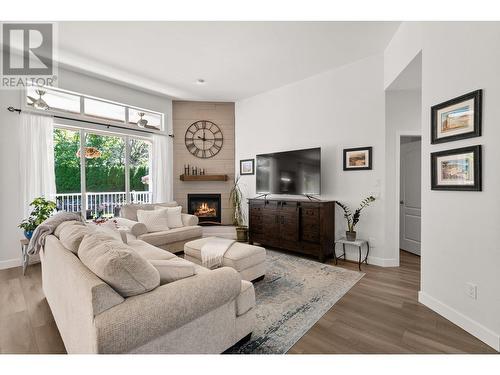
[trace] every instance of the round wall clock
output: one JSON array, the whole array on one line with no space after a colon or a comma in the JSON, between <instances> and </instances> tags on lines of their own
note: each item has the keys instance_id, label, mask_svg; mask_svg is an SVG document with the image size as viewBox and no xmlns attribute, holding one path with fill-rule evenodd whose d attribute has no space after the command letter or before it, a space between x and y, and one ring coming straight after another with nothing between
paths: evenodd
<instances>
[{"instance_id":1,"label":"round wall clock","mask_svg":"<svg viewBox=\"0 0 500 375\"><path fill-rule=\"evenodd\" d=\"M222 149L223 143L223 134L219 127L213 122L205 120L201 120L195 122L189 126L185 134L185 144L188 151L195 156L199 158L210 158L216 155Z\"/></svg>"}]
</instances>

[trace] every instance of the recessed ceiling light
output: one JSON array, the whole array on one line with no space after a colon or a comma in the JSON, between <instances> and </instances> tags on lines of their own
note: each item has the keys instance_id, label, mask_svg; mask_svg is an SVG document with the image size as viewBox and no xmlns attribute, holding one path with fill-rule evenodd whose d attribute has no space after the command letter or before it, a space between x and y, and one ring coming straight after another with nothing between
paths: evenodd
<instances>
[{"instance_id":1,"label":"recessed ceiling light","mask_svg":"<svg viewBox=\"0 0 500 375\"><path fill-rule=\"evenodd\" d=\"M201 79L197 79L196 82L197 84L202 85L206 83L206 82L205 80L200 78Z\"/></svg>"}]
</instances>

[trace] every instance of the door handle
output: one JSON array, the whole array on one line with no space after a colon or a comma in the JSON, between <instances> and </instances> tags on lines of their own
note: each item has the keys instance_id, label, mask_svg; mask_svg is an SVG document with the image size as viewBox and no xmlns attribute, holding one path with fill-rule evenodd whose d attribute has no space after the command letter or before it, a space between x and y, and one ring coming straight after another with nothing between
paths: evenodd
<instances>
[{"instance_id":1,"label":"door handle","mask_svg":"<svg viewBox=\"0 0 500 375\"><path fill-rule=\"evenodd\" d=\"M404 200L403 202L402 200L398 203L403 204L404 204Z\"/></svg>"}]
</instances>

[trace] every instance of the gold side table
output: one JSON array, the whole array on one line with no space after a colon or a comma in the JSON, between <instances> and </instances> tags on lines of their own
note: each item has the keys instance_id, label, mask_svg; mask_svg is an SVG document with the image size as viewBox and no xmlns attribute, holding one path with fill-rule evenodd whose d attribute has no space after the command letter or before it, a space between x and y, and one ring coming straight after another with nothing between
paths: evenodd
<instances>
[{"instance_id":1,"label":"gold side table","mask_svg":"<svg viewBox=\"0 0 500 375\"><path fill-rule=\"evenodd\" d=\"M22 262L23 274L24 276L27 266L28 268L29 262L29 255L27 251L29 243L29 240L25 238L24 238L20 240L22 255Z\"/></svg>"}]
</instances>

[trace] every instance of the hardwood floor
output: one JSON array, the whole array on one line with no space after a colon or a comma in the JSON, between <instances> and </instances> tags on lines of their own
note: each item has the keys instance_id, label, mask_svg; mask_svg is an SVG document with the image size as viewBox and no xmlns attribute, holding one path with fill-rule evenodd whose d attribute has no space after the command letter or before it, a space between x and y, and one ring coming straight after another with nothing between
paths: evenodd
<instances>
[{"instance_id":1,"label":"hardwood floor","mask_svg":"<svg viewBox=\"0 0 500 375\"><path fill-rule=\"evenodd\" d=\"M378 353L382 354L397 353L497 353L496 351L457 326L421 304L417 303L417 294L420 287L420 257L401 250L400 257L400 268L385 268L374 266L363 266L362 270L366 275L339 301L292 347L288 353L334 353L338 354L357 353ZM340 261L339 266L349 269L357 270L357 264Z\"/></svg>"},{"instance_id":2,"label":"hardwood floor","mask_svg":"<svg viewBox=\"0 0 500 375\"><path fill-rule=\"evenodd\" d=\"M363 270L366 274L339 302L314 325L312 329L293 346L289 353L497 353L488 346L416 301L419 284L420 258L405 252L401 252L401 268L384 268L373 266L364 266ZM40 263L29 267L23 277L21 267L0 271L0 353L65 353L64 346L41 288L41 272ZM340 262L339 266L357 270L357 264L346 262Z\"/></svg>"}]
</instances>

